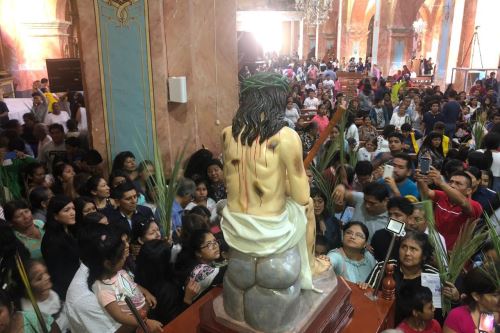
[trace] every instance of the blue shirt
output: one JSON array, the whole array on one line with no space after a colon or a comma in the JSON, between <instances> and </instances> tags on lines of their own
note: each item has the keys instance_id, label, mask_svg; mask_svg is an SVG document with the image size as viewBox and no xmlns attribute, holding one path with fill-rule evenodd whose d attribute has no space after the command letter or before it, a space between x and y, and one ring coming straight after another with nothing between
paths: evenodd
<instances>
[{"instance_id":1,"label":"blue shirt","mask_svg":"<svg viewBox=\"0 0 500 333\"><path fill-rule=\"evenodd\" d=\"M438 113L435 115L430 111L429 111L424 114L422 122L424 123L425 127L425 133L426 135L430 133L433 129L435 123L439 121L444 122L444 117L442 113Z\"/></svg>"},{"instance_id":2,"label":"blue shirt","mask_svg":"<svg viewBox=\"0 0 500 333\"><path fill-rule=\"evenodd\" d=\"M442 111L443 116L444 120L443 119L444 123L451 124L455 124L457 121L459 117L461 111L461 107L459 103L456 101L452 100L444 104Z\"/></svg>"},{"instance_id":3,"label":"blue shirt","mask_svg":"<svg viewBox=\"0 0 500 333\"><path fill-rule=\"evenodd\" d=\"M419 200L420 196L416 183L407 178L406 180L401 183L396 183L396 185L402 197L408 196L409 195L414 196L417 200L418 198ZM380 183L384 183L384 180L385 179L381 178L377 181ZM393 195L393 193L388 185L386 185L391 195Z\"/></svg>"},{"instance_id":4,"label":"blue shirt","mask_svg":"<svg viewBox=\"0 0 500 333\"><path fill-rule=\"evenodd\" d=\"M373 256L370 252L366 251L364 253L364 257L362 260L358 261L353 260L346 257L341 248L330 251L327 255L331 262L333 267L336 274L342 276L347 280L354 283L365 282L365 281L376 264L376 262Z\"/></svg>"},{"instance_id":5,"label":"blue shirt","mask_svg":"<svg viewBox=\"0 0 500 333\"><path fill-rule=\"evenodd\" d=\"M180 205L175 199L173 202L171 217L172 217L172 226L173 230L175 230L182 227L182 217L183 209Z\"/></svg>"}]
</instances>

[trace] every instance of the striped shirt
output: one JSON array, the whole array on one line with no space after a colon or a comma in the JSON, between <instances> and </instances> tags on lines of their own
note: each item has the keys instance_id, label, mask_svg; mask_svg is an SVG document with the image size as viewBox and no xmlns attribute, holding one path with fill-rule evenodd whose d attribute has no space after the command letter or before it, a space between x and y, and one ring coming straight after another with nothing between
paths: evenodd
<instances>
[{"instance_id":1,"label":"striped shirt","mask_svg":"<svg viewBox=\"0 0 500 333\"><path fill-rule=\"evenodd\" d=\"M403 278L403 273L400 268L398 260L390 259L387 264L391 264L395 266L394 269L394 274L393 276L396 282L396 289L398 292L403 282L408 282L413 281L418 279L418 284L420 284L420 276L414 279L409 280ZM372 288L374 288L383 266L383 261L376 264L372 271L369 275L366 281L370 286ZM439 274L439 271L434 267L425 263L422 269L422 273Z\"/></svg>"}]
</instances>

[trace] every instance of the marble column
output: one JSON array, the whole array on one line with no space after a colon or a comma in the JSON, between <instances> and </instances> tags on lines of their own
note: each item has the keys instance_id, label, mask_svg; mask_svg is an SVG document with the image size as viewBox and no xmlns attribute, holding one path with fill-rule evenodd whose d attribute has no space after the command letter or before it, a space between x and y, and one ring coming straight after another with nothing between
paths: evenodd
<instances>
[{"instance_id":1,"label":"marble column","mask_svg":"<svg viewBox=\"0 0 500 333\"><path fill-rule=\"evenodd\" d=\"M377 47L377 65L382 72L383 76L386 76L390 74L389 70L391 63L391 57L392 43L390 25L392 12L390 3L387 1L381 1L380 19L379 23L378 46L374 42L373 45Z\"/></svg>"},{"instance_id":2,"label":"marble column","mask_svg":"<svg viewBox=\"0 0 500 333\"><path fill-rule=\"evenodd\" d=\"M477 0L466 0L463 11L464 15L463 16L461 33L459 50L457 60L456 67L470 67L470 60L472 47L471 42L473 38L474 33L477 5ZM470 44L471 45L471 49L468 50Z\"/></svg>"},{"instance_id":3,"label":"marble column","mask_svg":"<svg viewBox=\"0 0 500 333\"><path fill-rule=\"evenodd\" d=\"M436 61L436 72L434 75L434 82L438 85L444 86L446 82L447 63L450 47L452 28L453 17L454 7L454 0L444 0L443 5L443 15L441 25L441 33L439 42L438 55Z\"/></svg>"},{"instance_id":4,"label":"marble column","mask_svg":"<svg viewBox=\"0 0 500 333\"><path fill-rule=\"evenodd\" d=\"M343 51L342 48L342 33L343 5L343 0L338 0L339 3L338 8L338 12L337 33L337 48L336 55L339 61L341 61L341 56Z\"/></svg>"},{"instance_id":5,"label":"marble column","mask_svg":"<svg viewBox=\"0 0 500 333\"><path fill-rule=\"evenodd\" d=\"M303 59L304 57L304 19L301 19L299 22L299 34L298 53L299 59Z\"/></svg>"},{"instance_id":6,"label":"marble column","mask_svg":"<svg viewBox=\"0 0 500 333\"><path fill-rule=\"evenodd\" d=\"M373 32L373 40L371 54L372 52L372 64L378 64L378 50L379 40L380 28L381 6L381 0L376 0L376 2L375 7L376 7L374 19Z\"/></svg>"}]
</instances>

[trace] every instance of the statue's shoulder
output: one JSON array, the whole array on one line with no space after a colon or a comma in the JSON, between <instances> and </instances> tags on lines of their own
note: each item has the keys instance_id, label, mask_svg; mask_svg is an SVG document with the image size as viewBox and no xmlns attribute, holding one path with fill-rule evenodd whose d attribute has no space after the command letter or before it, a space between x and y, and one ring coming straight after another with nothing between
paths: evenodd
<instances>
[{"instance_id":1,"label":"statue's shoulder","mask_svg":"<svg viewBox=\"0 0 500 333\"><path fill-rule=\"evenodd\" d=\"M289 127L284 127L278 132L277 136L279 137L280 141L287 141L296 142L298 139L300 142L300 138L297 132L293 129Z\"/></svg>"},{"instance_id":2,"label":"statue's shoulder","mask_svg":"<svg viewBox=\"0 0 500 333\"><path fill-rule=\"evenodd\" d=\"M232 126L227 126L222 130L221 135L223 142L225 142L232 134Z\"/></svg>"}]
</instances>

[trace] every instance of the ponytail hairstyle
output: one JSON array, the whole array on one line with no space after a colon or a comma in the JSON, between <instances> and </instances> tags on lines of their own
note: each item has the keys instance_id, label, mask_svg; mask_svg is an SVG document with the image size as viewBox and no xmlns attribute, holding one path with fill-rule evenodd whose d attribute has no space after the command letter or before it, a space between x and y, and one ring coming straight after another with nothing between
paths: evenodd
<instances>
[{"instance_id":1,"label":"ponytail hairstyle","mask_svg":"<svg viewBox=\"0 0 500 333\"><path fill-rule=\"evenodd\" d=\"M110 265L116 265L123 257L125 249L125 243L123 239L122 234L118 229L112 228L107 228L106 232L104 232L98 237L91 240L92 246L87 248L92 248L92 255L87 255L87 265L89 269L89 272L87 281L89 289L92 289L92 286L97 280L102 279L103 275L110 271L106 266L106 261L108 261Z\"/></svg>"}]
</instances>

